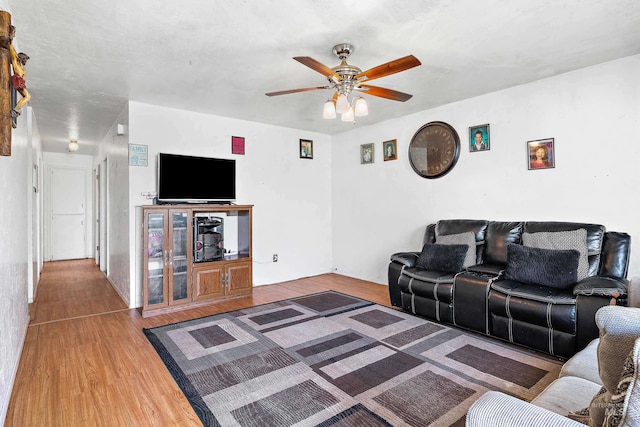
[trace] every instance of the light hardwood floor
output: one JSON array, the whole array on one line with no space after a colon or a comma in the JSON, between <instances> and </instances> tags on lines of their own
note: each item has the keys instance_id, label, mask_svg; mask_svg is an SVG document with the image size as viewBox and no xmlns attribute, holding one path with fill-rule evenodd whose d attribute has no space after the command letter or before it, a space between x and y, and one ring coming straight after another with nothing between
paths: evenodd
<instances>
[{"instance_id":1,"label":"light hardwood floor","mask_svg":"<svg viewBox=\"0 0 640 427\"><path fill-rule=\"evenodd\" d=\"M84 260L45 263L35 301L30 307L31 320L5 422L5 427L47 426L201 426L200 422L187 400L144 335L141 329L172 323L327 290L334 290L389 306L388 290L386 286L333 274L328 274L254 288L253 295L220 302L204 307L143 319L137 309L129 310L96 266L94 260Z\"/></svg>"}]
</instances>

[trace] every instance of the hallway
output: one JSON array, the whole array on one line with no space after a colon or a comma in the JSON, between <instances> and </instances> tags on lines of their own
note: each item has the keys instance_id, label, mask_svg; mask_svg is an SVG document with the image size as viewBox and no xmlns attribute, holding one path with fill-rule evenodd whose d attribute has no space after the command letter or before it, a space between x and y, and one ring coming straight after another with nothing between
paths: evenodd
<instances>
[{"instance_id":1,"label":"hallway","mask_svg":"<svg viewBox=\"0 0 640 427\"><path fill-rule=\"evenodd\" d=\"M82 259L78 260L48 262L44 265L34 304L30 304L30 326L55 321L112 312L120 310L128 310L127 306L110 284L103 274L97 267L94 259Z\"/></svg>"},{"instance_id":2,"label":"hallway","mask_svg":"<svg viewBox=\"0 0 640 427\"><path fill-rule=\"evenodd\" d=\"M203 307L142 319L137 309L127 309L92 259L45 263L35 301L30 308L31 318L5 422L5 427L78 426L201 426L200 421L168 371L144 335L143 329L331 289L389 306L388 290L386 286L332 274L327 274L271 285L255 287L253 295L219 302Z\"/></svg>"}]
</instances>

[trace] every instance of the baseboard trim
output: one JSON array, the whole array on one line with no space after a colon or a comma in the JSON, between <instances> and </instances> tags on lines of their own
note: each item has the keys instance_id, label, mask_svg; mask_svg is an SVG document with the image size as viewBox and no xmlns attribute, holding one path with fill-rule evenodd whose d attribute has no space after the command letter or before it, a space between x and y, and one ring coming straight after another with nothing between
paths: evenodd
<instances>
[{"instance_id":1,"label":"baseboard trim","mask_svg":"<svg viewBox=\"0 0 640 427\"><path fill-rule=\"evenodd\" d=\"M2 408L2 412L0 414L0 420L4 423L6 419L8 411L9 404L12 396L13 390L24 348L26 340L26 336L28 332L30 325L31 320L30 315L28 315L26 325L24 329L23 338L18 357L15 364L9 385L10 393L7 395L8 399L4 404Z\"/></svg>"},{"instance_id":2,"label":"baseboard trim","mask_svg":"<svg viewBox=\"0 0 640 427\"><path fill-rule=\"evenodd\" d=\"M112 280L105 274L106 279L122 300L126 305L127 307L131 308L130 305L129 298L124 296Z\"/></svg>"}]
</instances>

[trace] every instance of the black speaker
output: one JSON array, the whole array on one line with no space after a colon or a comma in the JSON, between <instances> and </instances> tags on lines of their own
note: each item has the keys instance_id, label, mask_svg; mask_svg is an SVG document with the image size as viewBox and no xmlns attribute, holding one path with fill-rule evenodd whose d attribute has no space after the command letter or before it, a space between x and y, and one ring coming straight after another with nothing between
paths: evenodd
<instances>
[{"instance_id":1,"label":"black speaker","mask_svg":"<svg viewBox=\"0 0 640 427\"><path fill-rule=\"evenodd\" d=\"M193 259L195 263L219 260L224 257L224 247L223 218L207 216L205 217L196 217L193 219L194 247L194 255Z\"/></svg>"}]
</instances>

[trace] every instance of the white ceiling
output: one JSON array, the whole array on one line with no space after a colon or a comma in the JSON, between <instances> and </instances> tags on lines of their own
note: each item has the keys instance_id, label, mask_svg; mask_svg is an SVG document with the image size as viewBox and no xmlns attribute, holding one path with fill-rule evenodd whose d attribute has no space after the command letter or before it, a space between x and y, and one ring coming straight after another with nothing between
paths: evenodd
<instances>
[{"instance_id":1,"label":"white ceiling","mask_svg":"<svg viewBox=\"0 0 640 427\"><path fill-rule=\"evenodd\" d=\"M340 133L355 125L321 118L322 103L334 93L324 90L271 97L264 96L268 92L327 84L324 76L291 59L295 56L309 56L332 68L340 62L332 53L333 45L347 41L356 47L348 62L364 70L413 53L423 65L376 81L375 85L413 94L413 98L404 103L368 96L370 116L359 118L355 126L363 126L640 52L640 0L385 0L351 1L287 0L7 0L16 30L15 45L31 57L27 65L27 83L45 151L65 152L69 138L79 138L81 154L92 154L129 100L201 112L329 134Z\"/></svg>"}]
</instances>

